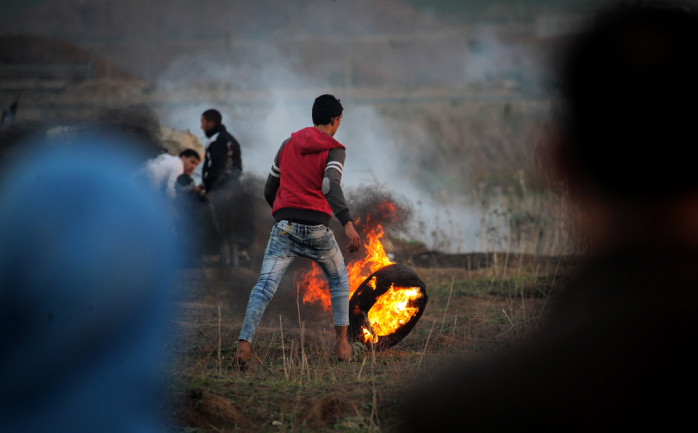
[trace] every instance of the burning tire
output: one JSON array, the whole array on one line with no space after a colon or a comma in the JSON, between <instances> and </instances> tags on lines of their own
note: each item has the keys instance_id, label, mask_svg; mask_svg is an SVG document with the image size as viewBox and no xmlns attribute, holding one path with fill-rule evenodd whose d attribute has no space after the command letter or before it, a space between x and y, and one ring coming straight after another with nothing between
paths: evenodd
<instances>
[{"instance_id":1,"label":"burning tire","mask_svg":"<svg viewBox=\"0 0 698 433\"><path fill-rule=\"evenodd\" d=\"M349 301L350 315L350 323L349 332L351 340L363 342L367 347L373 345L376 350L386 349L394 345L406 337L418 321L424 311L428 298L426 292L426 285L411 268L400 264L393 264L381 268L366 278L353 294Z\"/></svg>"}]
</instances>

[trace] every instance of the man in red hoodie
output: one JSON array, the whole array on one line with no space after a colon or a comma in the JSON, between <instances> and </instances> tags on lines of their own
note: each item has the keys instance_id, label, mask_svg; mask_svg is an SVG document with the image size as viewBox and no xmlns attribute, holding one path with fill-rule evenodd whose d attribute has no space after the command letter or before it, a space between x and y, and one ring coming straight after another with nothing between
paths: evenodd
<instances>
[{"instance_id":1,"label":"man in red hoodie","mask_svg":"<svg viewBox=\"0 0 698 433\"><path fill-rule=\"evenodd\" d=\"M237 364L243 368L249 357L251 343L264 310L273 296L284 273L295 257L307 257L318 263L328 278L336 337L335 350L339 360L349 360L353 352L347 341L349 288L348 275L342 254L329 225L333 214L342 224L349 241L348 251L356 252L360 245L360 237L356 231L340 185L345 155L345 147L333 138L341 122L343 108L339 100L331 95L322 95L315 99L312 111L313 126L302 129L283 142L275 158L265 186L265 198L272 208L272 213L276 221L267 246L259 278L251 292L239 341L236 357Z\"/></svg>"}]
</instances>

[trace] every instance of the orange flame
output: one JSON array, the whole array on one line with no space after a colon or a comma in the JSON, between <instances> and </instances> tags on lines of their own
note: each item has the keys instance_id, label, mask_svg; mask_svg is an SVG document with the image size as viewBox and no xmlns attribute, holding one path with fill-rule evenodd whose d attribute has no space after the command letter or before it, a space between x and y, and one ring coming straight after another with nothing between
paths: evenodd
<instances>
[{"instance_id":1,"label":"orange flame","mask_svg":"<svg viewBox=\"0 0 698 433\"><path fill-rule=\"evenodd\" d=\"M320 267L314 262L312 262L312 266L309 272L305 275L300 283L300 287L304 288L302 298L304 303L312 303L319 302L324 310L329 310L331 307L331 303L329 293L329 289L326 282L324 273Z\"/></svg>"},{"instance_id":2,"label":"orange flame","mask_svg":"<svg viewBox=\"0 0 698 433\"><path fill-rule=\"evenodd\" d=\"M367 254L365 258L350 262L347 267L350 291L350 296L369 275L381 268L394 263L387 256L380 240L384 234L382 227L378 225L364 236L364 248ZM311 269L308 273L303 276L300 285L303 291L302 298L304 303L311 303L320 302L323 308L327 311L331 307L329 290L325 276L323 272L319 266L313 262Z\"/></svg>"},{"instance_id":3,"label":"orange flame","mask_svg":"<svg viewBox=\"0 0 698 433\"><path fill-rule=\"evenodd\" d=\"M410 306L410 302L423 296L419 287L404 288L391 285L390 289L378 298L368 314L369 326L362 329L366 343L377 343L379 336L390 335L407 322L418 312L418 307ZM393 263L387 256L381 241L384 234L381 224L376 224L373 228L363 235L365 255L363 259L352 261L347 266L350 290L350 297L367 277L378 270ZM318 265L313 262L311 270L303 276L300 285L303 291L302 297L304 303L320 303L325 310L330 309L331 304L328 286L324 274ZM388 215L395 212L395 205L385 201L376 210L378 214ZM375 277L367 284L375 290L376 286ZM371 226L370 215L366 222L365 226Z\"/></svg>"},{"instance_id":4,"label":"orange flame","mask_svg":"<svg viewBox=\"0 0 698 433\"><path fill-rule=\"evenodd\" d=\"M364 247L367 254L364 259L351 262L347 265L350 289L350 296L367 277L378 270L393 263L387 256L380 240L384 235L382 226L378 225L365 236Z\"/></svg>"},{"instance_id":5,"label":"orange flame","mask_svg":"<svg viewBox=\"0 0 698 433\"><path fill-rule=\"evenodd\" d=\"M368 312L368 318L370 325L370 330L363 326L364 341L367 343L377 343L379 336L384 336L392 334L405 324L419 311L418 307L410 305L411 301L418 299L422 296L421 288L417 287L404 288L400 287L395 287L392 283L390 289L378 297L375 303Z\"/></svg>"},{"instance_id":6,"label":"orange flame","mask_svg":"<svg viewBox=\"0 0 698 433\"><path fill-rule=\"evenodd\" d=\"M365 344L366 343L370 343L374 344L378 342L378 336L374 334L368 329L366 327L362 327L362 330Z\"/></svg>"}]
</instances>

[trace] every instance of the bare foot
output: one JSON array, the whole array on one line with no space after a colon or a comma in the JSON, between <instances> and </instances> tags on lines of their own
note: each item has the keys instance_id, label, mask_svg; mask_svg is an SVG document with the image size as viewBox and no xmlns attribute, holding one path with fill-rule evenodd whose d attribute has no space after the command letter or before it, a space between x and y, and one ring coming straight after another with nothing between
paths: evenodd
<instances>
[{"instance_id":1,"label":"bare foot","mask_svg":"<svg viewBox=\"0 0 698 433\"><path fill-rule=\"evenodd\" d=\"M250 354L251 349L249 341L243 340L239 340L239 341L236 353L235 361L238 366L242 369L246 367Z\"/></svg>"},{"instance_id":2,"label":"bare foot","mask_svg":"<svg viewBox=\"0 0 698 433\"><path fill-rule=\"evenodd\" d=\"M336 335L335 350L337 356L340 361L346 361L351 360L353 354L353 350L347 341L347 326L335 326Z\"/></svg>"},{"instance_id":3,"label":"bare foot","mask_svg":"<svg viewBox=\"0 0 698 433\"><path fill-rule=\"evenodd\" d=\"M337 341L335 345L335 349L337 356L340 361L348 361L352 359L353 353L353 349L345 339L341 341Z\"/></svg>"}]
</instances>

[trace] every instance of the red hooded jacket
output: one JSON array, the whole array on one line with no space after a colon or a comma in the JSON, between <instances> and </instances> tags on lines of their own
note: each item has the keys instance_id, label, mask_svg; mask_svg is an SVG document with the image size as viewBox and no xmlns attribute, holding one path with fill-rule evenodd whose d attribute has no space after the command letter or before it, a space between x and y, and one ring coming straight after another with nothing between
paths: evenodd
<instances>
[{"instance_id":1,"label":"red hooded jacket","mask_svg":"<svg viewBox=\"0 0 698 433\"><path fill-rule=\"evenodd\" d=\"M328 134L314 127L308 127L291 134L291 138L282 149L279 157L280 183L273 205L272 213L284 208L292 208L309 210L321 212L331 216L333 211L322 192L322 183L327 163L329 149L345 147Z\"/></svg>"}]
</instances>

